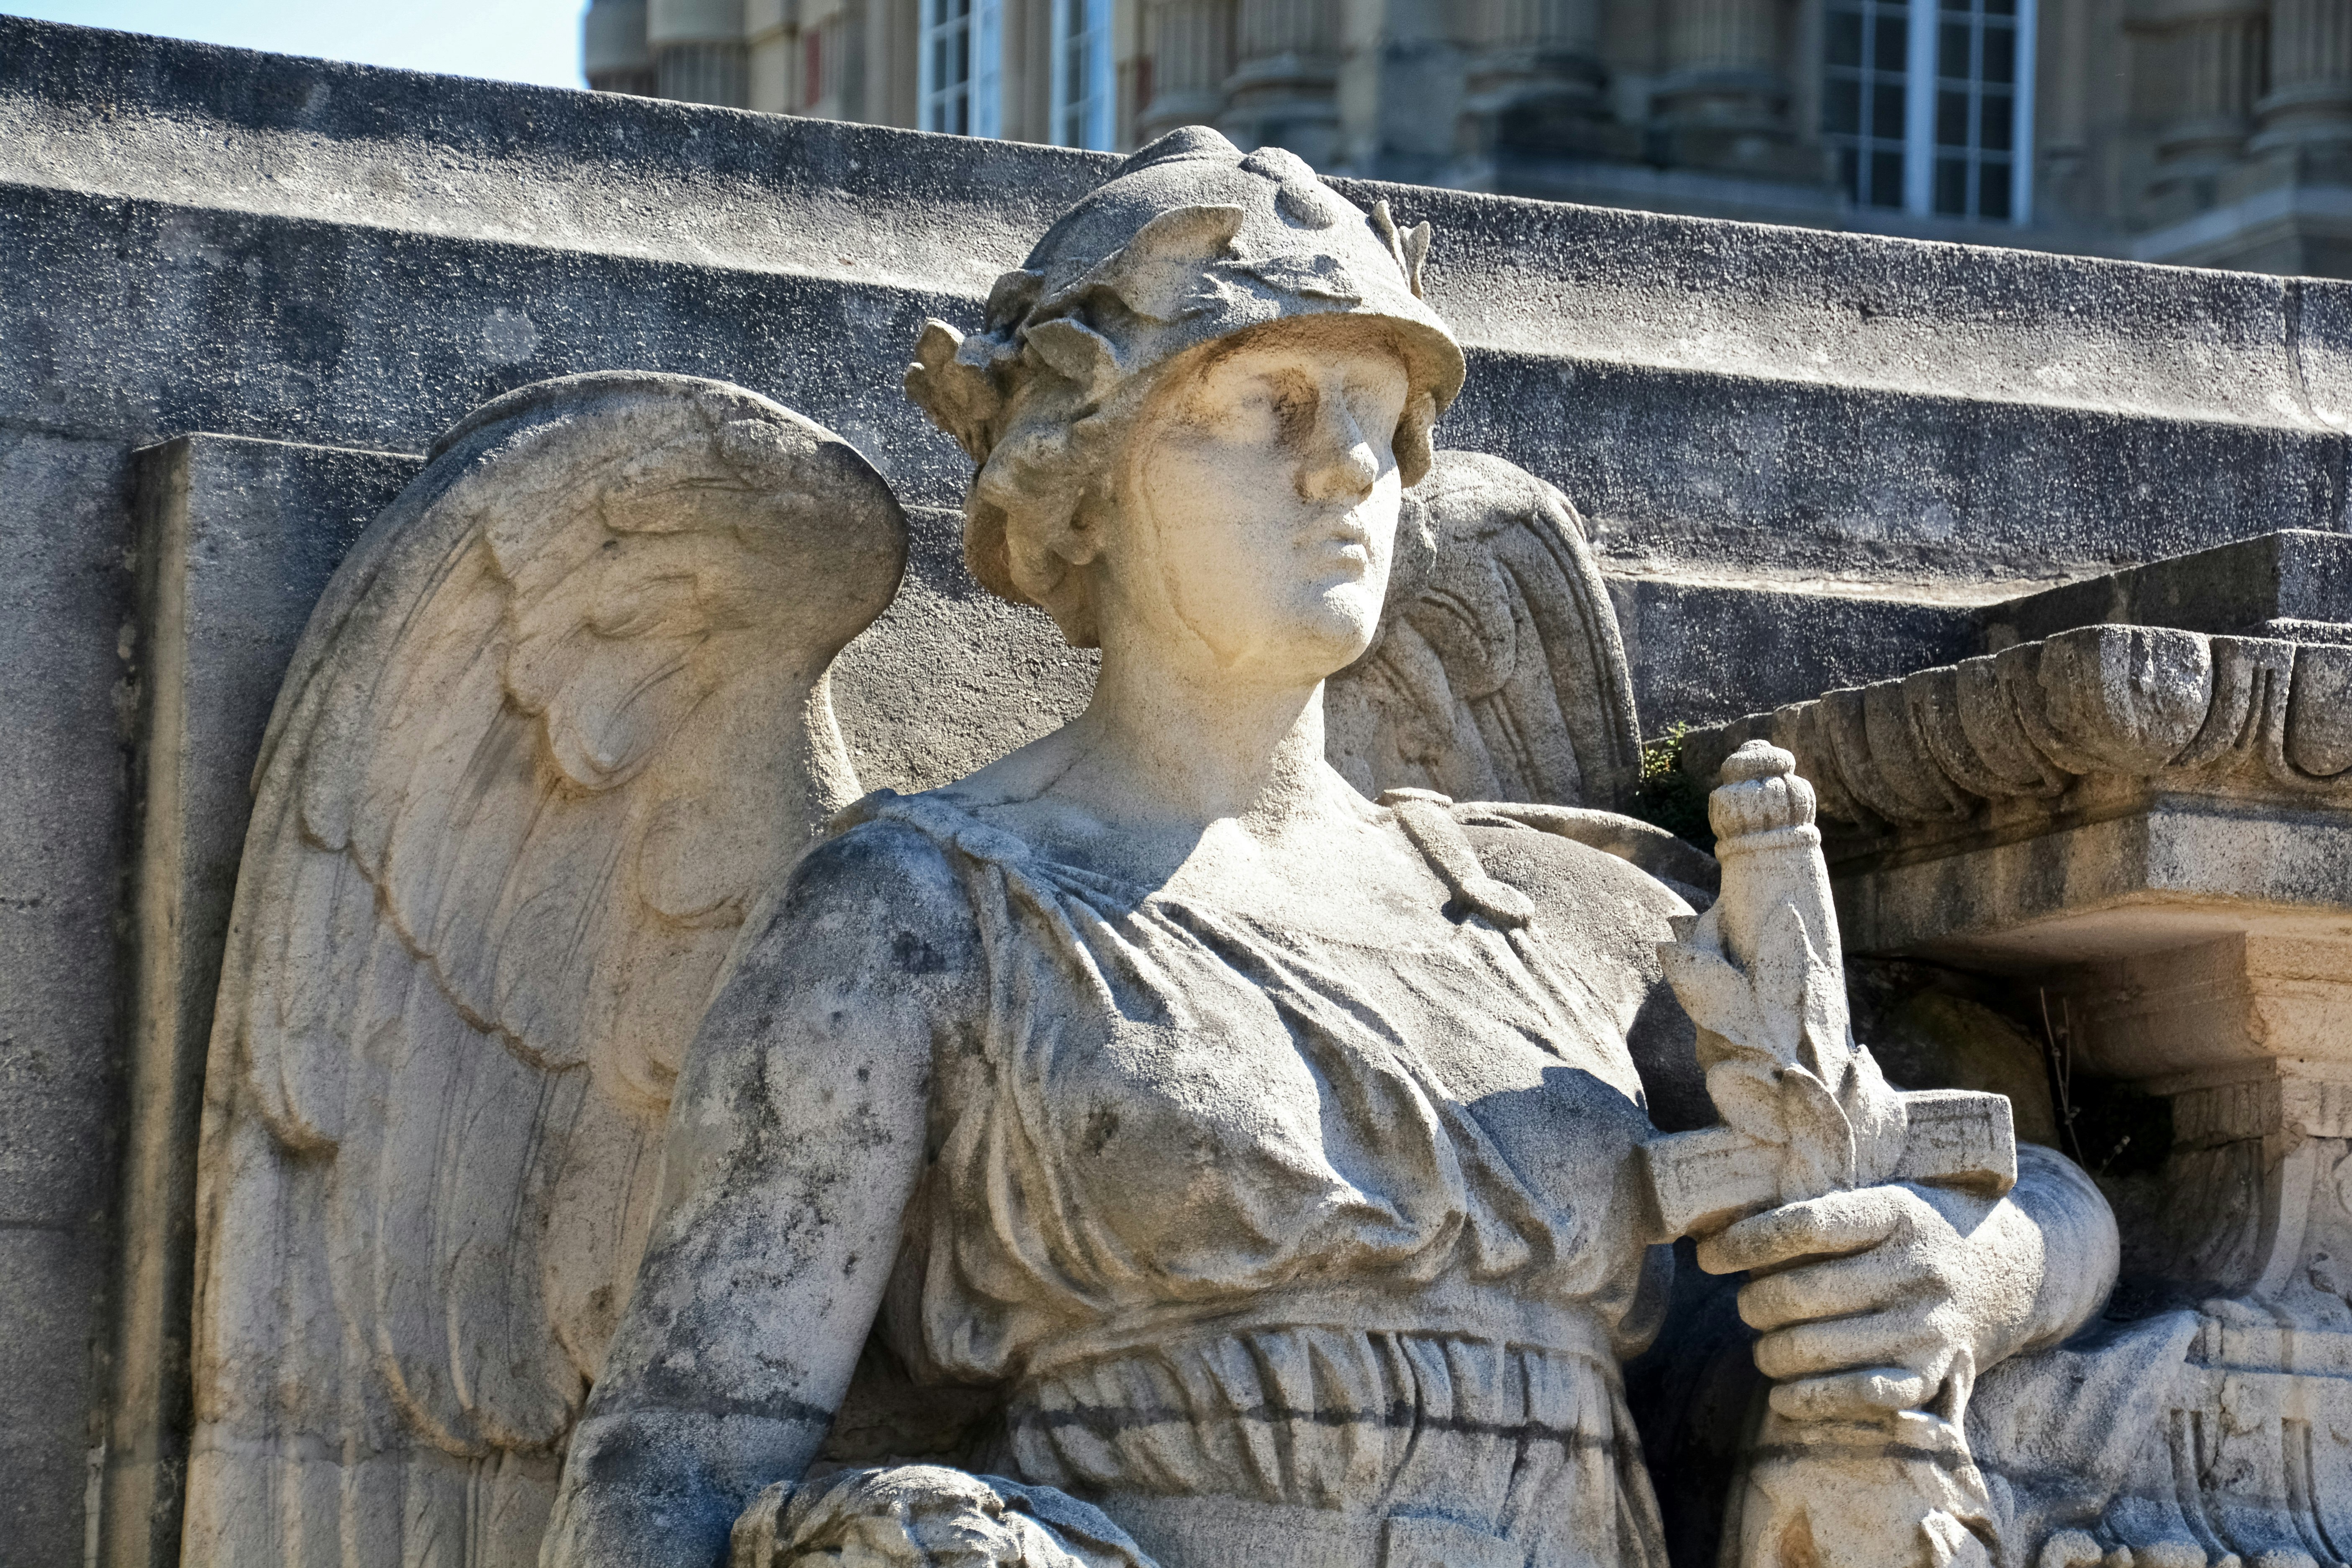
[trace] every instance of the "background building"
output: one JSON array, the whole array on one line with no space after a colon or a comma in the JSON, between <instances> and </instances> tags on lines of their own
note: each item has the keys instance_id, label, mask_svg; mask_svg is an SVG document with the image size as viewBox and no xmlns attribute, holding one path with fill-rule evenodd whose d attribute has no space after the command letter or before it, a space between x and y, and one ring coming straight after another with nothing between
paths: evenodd
<instances>
[{"instance_id":1,"label":"background building","mask_svg":"<svg viewBox=\"0 0 2352 1568\"><path fill-rule=\"evenodd\" d=\"M753 109L1104 149L1127 149L1181 122L1215 123L1242 144L1280 143L1328 172L1654 210L1970 240L2256 270L2352 276L2352 0L595 0L585 18L585 69L593 87Z\"/></svg>"}]
</instances>

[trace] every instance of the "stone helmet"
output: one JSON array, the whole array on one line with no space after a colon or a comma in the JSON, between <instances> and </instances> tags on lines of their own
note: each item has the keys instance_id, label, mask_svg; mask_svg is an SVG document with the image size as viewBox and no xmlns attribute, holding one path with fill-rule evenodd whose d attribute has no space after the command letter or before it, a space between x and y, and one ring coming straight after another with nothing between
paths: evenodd
<instances>
[{"instance_id":1,"label":"stone helmet","mask_svg":"<svg viewBox=\"0 0 2352 1568\"><path fill-rule=\"evenodd\" d=\"M980 466L966 503L965 555L980 583L1003 598L1046 607L1076 647L1097 641L1085 582L1052 547L1072 528L1089 489L1105 471L1159 370L1190 349L1281 319L1326 315L1374 319L1391 329L1412 387L1395 447L1403 482L1416 483L1429 465L1429 428L1464 384L1465 357L1452 332L1422 299L1421 275L1432 232L1426 224L1401 231L1381 202L1368 214L1323 184L1300 158L1276 148L1244 154L1214 130L1188 126L1163 136L1125 161L1117 175L1061 216L1019 269L1003 275L991 290L983 329L967 338L941 321L928 321L905 380L908 393Z\"/></svg>"}]
</instances>

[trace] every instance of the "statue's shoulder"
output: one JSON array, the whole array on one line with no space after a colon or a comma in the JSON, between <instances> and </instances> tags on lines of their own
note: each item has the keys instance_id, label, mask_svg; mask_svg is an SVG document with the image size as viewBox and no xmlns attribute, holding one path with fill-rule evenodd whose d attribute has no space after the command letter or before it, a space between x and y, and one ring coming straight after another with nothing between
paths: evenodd
<instances>
[{"instance_id":1,"label":"statue's shoulder","mask_svg":"<svg viewBox=\"0 0 2352 1568\"><path fill-rule=\"evenodd\" d=\"M1595 993L1613 997L1622 1008L1628 1048L1643 1083L1647 1111L1655 1126L1669 1131L1708 1126L1717 1120L1696 1054L1691 1025L1664 978L1659 948L1675 938L1674 921L1711 902L1717 870L1711 857L1647 824L1608 813L1547 807L1495 807L1496 821L1482 819L1480 808L1457 808L1466 836L1490 875L1522 891L1534 906L1533 926L1546 948L1573 966Z\"/></svg>"},{"instance_id":2,"label":"statue's shoulder","mask_svg":"<svg viewBox=\"0 0 2352 1568\"><path fill-rule=\"evenodd\" d=\"M1606 813L1541 807L1457 805L1456 818L1488 874L1525 893L1535 905L1538 919L1557 928L1620 931L1644 952L1670 934L1668 921L1703 907L1711 891L1711 859L1677 840L1661 843L1648 825Z\"/></svg>"},{"instance_id":3,"label":"statue's shoulder","mask_svg":"<svg viewBox=\"0 0 2352 1568\"><path fill-rule=\"evenodd\" d=\"M742 971L804 970L814 962L837 974L864 971L876 964L936 973L977 961L980 944L977 922L954 847L953 824L926 820L921 796L894 797L885 793L857 802L836 817L832 830L809 848L770 891L742 956Z\"/></svg>"}]
</instances>

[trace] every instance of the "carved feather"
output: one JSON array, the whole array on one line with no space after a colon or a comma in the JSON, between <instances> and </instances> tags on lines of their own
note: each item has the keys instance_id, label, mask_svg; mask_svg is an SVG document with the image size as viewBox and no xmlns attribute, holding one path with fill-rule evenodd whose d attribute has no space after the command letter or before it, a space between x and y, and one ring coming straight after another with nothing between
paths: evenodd
<instances>
[{"instance_id":1,"label":"carved feather","mask_svg":"<svg viewBox=\"0 0 2352 1568\"><path fill-rule=\"evenodd\" d=\"M478 409L357 545L313 616L265 741L215 1024L202 1168L196 1445L188 1506L191 1561L316 1564L530 1563L564 1442L626 1300L650 1215L661 1121L677 1069L751 903L856 789L824 686L831 658L888 604L905 563L906 521L877 473L841 440L777 405L724 383L608 374L538 384Z\"/></svg>"},{"instance_id":2,"label":"carved feather","mask_svg":"<svg viewBox=\"0 0 2352 1568\"><path fill-rule=\"evenodd\" d=\"M1614 615L1577 512L1556 489L1507 461L1481 454L1440 450L1427 477L1408 496L1381 630L1370 651L1327 686L1327 750L1333 765L1370 795L1399 786L1434 790L1457 799L1611 807L1619 804L1639 777L1640 744L1628 670Z\"/></svg>"}]
</instances>

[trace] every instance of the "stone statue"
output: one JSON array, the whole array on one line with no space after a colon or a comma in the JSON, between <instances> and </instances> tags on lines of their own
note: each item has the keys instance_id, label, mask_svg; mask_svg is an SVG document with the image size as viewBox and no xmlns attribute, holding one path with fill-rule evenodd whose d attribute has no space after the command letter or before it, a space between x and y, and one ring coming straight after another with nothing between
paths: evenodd
<instances>
[{"instance_id":1,"label":"stone statue","mask_svg":"<svg viewBox=\"0 0 2352 1568\"><path fill-rule=\"evenodd\" d=\"M1509 465L1431 447L1465 360L1419 289L1431 237L1348 204L1296 159L1182 130L1138 153L995 286L981 331L926 331L908 389L978 464L965 517L973 574L1103 655L1093 702L1074 722L940 790L859 798L826 703L826 664L888 602L905 555L905 525L877 474L837 438L740 389L634 374L544 384L478 410L343 567L289 673L263 758L209 1075L189 1561L288 1564L1024 1564L1031 1568L1664 1567L1664 1535L1618 1369L1658 1331L1678 1228L1704 1232L1703 1265L1751 1275L1739 1298L1773 1391L1735 1534L1751 1568L2030 1561L1959 1431L1979 1374L2066 1338L2097 1310L2115 1274L2115 1228L2095 1187L1984 1106L1899 1097L1845 1029L1834 933L1807 904L1810 795L1760 752L1734 785L1780 790L1769 855L1696 925L1717 868L1688 845L1608 812L1639 760L1621 647L1572 510ZM1715 1121L1710 1089L1760 1180L1708 1206L1657 1134Z\"/></svg>"}]
</instances>

